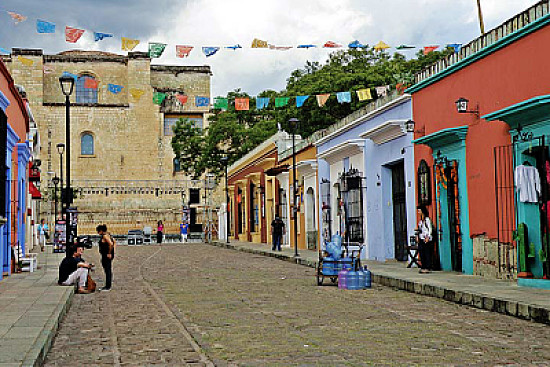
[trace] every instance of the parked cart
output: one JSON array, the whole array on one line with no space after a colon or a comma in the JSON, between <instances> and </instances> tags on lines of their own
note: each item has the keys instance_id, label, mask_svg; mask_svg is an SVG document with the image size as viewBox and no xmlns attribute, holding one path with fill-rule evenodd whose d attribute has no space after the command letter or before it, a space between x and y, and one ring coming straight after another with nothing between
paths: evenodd
<instances>
[{"instance_id":1,"label":"parked cart","mask_svg":"<svg viewBox=\"0 0 550 367\"><path fill-rule=\"evenodd\" d=\"M328 242L325 247L325 251L319 253L319 257L316 272L317 283L319 286L323 284L325 278L329 278L332 284L337 284L338 278L338 273L342 270L357 270L362 268L360 260L360 256L363 246L362 244L350 242L342 244L341 245L337 239L336 241Z\"/></svg>"}]
</instances>

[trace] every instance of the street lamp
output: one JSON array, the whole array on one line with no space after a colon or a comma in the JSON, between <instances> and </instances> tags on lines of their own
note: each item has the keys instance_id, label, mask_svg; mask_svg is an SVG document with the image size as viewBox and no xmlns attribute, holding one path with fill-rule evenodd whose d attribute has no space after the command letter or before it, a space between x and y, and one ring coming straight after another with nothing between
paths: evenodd
<instances>
[{"instance_id":1,"label":"street lamp","mask_svg":"<svg viewBox=\"0 0 550 367\"><path fill-rule=\"evenodd\" d=\"M229 229L230 224L229 211L229 201L228 180L228 164L229 160L228 156L225 156L221 158L222 165L223 164L224 164L225 172L225 179L226 211L226 243L230 243L229 237L230 231L230 227Z\"/></svg>"},{"instance_id":2,"label":"street lamp","mask_svg":"<svg viewBox=\"0 0 550 367\"><path fill-rule=\"evenodd\" d=\"M66 142L65 142L67 150L66 155L66 183L65 200L66 204L65 211L66 212L72 201L70 178L70 96L73 92L75 80L73 77L67 76L61 76L59 79L62 91L65 96L66 118ZM70 219L68 215L66 215L66 245L72 244L72 236Z\"/></svg>"},{"instance_id":3,"label":"street lamp","mask_svg":"<svg viewBox=\"0 0 550 367\"><path fill-rule=\"evenodd\" d=\"M65 148L65 144L63 143L58 143L56 147L58 152L60 156L60 183L61 192L63 192L63 155ZM62 199L61 203L62 207L62 214L64 211L64 199L63 201L64 195L62 195Z\"/></svg>"},{"instance_id":4,"label":"street lamp","mask_svg":"<svg viewBox=\"0 0 550 367\"><path fill-rule=\"evenodd\" d=\"M455 101L456 108L458 113L468 113L475 114L479 119L479 106L476 106L476 109L472 110L468 110L469 104L469 100L465 98L462 97Z\"/></svg>"},{"instance_id":5,"label":"street lamp","mask_svg":"<svg viewBox=\"0 0 550 367\"><path fill-rule=\"evenodd\" d=\"M298 208L297 205L297 190L296 167L296 163L295 140L295 133L298 126L299 120L296 118L292 118L288 121L292 128L292 138L293 176L293 205L294 233L294 249L295 247L294 257L299 257L298 251L298 247L297 230L298 230L297 221L298 220L297 215Z\"/></svg>"},{"instance_id":6,"label":"street lamp","mask_svg":"<svg viewBox=\"0 0 550 367\"><path fill-rule=\"evenodd\" d=\"M60 178L56 176L53 177L52 181L54 185L54 199L55 203L54 210L54 225L58 218L57 213L58 201L57 197L58 193L57 186L60 182Z\"/></svg>"}]
</instances>

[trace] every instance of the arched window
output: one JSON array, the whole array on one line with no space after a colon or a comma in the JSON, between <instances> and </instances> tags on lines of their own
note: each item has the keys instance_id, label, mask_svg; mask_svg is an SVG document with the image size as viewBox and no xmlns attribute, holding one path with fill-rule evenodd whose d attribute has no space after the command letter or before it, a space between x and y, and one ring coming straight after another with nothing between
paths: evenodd
<instances>
[{"instance_id":1,"label":"arched window","mask_svg":"<svg viewBox=\"0 0 550 367\"><path fill-rule=\"evenodd\" d=\"M90 75L80 75L77 80L76 85L76 103L98 103L98 94L97 83L94 77Z\"/></svg>"},{"instance_id":2,"label":"arched window","mask_svg":"<svg viewBox=\"0 0 550 367\"><path fill-rule=\"evenodd\" d=\"M417 176L418 182L418 205L429 205L431 202L431 187L430 174L430 170L426 161L421 159L418 169L417 173L418 177Z\"/></svg>"},{"instance_id":3,"label":"arched window","mask_svg":"<svg viewBox=\"0 0 550 367\"><path fill-rule=\"evenodd\" d=\"M93 135L89 133L86 133L81 136L81 155L94 155L94 139Z\"/></svg>"}]
</instances>

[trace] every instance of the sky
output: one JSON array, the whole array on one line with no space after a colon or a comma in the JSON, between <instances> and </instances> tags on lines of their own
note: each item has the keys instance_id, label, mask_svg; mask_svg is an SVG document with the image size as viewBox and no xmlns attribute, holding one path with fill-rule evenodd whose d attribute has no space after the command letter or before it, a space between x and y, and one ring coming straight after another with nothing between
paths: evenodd
<instances>
[{"instance_id":1,"label":"sky","mask_svg":"<svg viewBox=\"0 0 550 367\"><path fill-rule=\"evenodd\" d=\"M221 96L238 88L254 96L265 90L283 90L292 71L303 67L307 61L325 62L331 50L322 48L294 49L283 51L250 48L253 39L257 38L278 46L295 46L299 44L312 44L321 45L330 40L345 45L355 40L372 45L381 40L394 47L401 44L414 45L418 47L454 43L466 43L480 35L476 0L224 0L0 0L0 47L8 50L14 47L43 49L47 55L73 49L98 50L124 54L120 47L120 37L136 38L142 41L134 51L147 51L148 42L168 43L165 53L152 63L172 65L210 65L212 72L212 96ZM539 0L481 0L486 30L490 30ZM84 36L75 44L65 43L64 29L66 25L87 30ZM56 23L56 35L36 33L36 18ZM175 56L175 44L195 46L188 58L180 59ZM221 46L222 50L207 59L200 49L204 46ZM16 25L5 11L12 11L28 17L27 21ZM115 34L113 38L94 43L93 31ZM234 51L222 47L239 44L244 48ZM402 52L411 58L417 50Z\"/></svg>"}]
</instances>

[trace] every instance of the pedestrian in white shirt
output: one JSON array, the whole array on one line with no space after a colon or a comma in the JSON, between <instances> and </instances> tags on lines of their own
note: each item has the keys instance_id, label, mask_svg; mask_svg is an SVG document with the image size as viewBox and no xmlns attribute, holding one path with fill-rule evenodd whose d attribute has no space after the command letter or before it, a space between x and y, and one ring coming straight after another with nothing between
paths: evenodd
<instances>
[{"instance_id":1,"label":"pedestrian in white shirt","mask_svg":"<svg viewBox=\"0 0 550 367\"><path fill-rule=\"evenodd\" d=\"M44 251L47 239L49 239L49 232L48 234L49 229L48 225L45 223L45 219L41 219L41 221L39 225L38 224L39 244L40 242L41 251Z\"/></svg>"}]
</instances>

